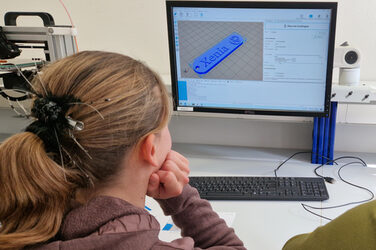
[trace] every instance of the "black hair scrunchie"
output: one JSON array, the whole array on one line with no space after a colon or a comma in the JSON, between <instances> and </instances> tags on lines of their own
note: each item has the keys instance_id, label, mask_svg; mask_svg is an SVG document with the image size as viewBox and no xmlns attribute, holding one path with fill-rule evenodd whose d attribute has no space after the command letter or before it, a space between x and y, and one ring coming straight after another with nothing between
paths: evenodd
<instances>
[{"instance_id":1,"label":"black hair scrunchie","mask_svg":"<svg viewBox=\"0 0 376 250\"><path fill-rule=\"evenodd\" d=\"M75 103L81 101L71 95L62 96L60 97L49 95L43 97L38 97L34 102L31 112L32 112L31 116L37 118L37 120L28 125L24 131L33 133L37 135L44 143L46 152L52 152L59 153L59 143L63 137L67 134L67 129L69 129L69 123L66 117L66 114L69 108Z\"/></svg>"}]
</instances>

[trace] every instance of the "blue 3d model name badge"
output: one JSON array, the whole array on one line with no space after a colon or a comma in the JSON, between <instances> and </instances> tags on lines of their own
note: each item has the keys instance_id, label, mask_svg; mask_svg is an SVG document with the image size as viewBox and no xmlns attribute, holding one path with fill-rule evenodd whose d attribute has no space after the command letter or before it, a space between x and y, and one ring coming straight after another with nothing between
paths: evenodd
<instances>
[{"instance_id":1,"label":"blue 3d model name badge","mask_svg":"<svg viewBox=\"0 0 376 250\"><path fill-rule=\"evenodd\" d=\"M244 40L242 36L235 32L225 38L220 42L195 59L191 65L192 69L198 74L206 74L227 57L243 44Z\"/></svg>"}]
</instances>

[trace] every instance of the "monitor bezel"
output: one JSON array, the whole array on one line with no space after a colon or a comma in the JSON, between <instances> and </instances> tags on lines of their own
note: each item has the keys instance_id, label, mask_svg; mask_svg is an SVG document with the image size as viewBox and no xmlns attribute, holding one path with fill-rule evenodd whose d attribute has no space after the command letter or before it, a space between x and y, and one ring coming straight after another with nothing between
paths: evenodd
<instances>
[{"instance_id":1,"label":"monitor bezel","mask_svg":"<svg viewBox=\"0 0 376 250\"><path fill-rule=\"evenodd\" d=\"M333 64L336 26L337 6L337 2L240 2L218 1L167 1L166 2L168 35L170 60L171 80L171 86L173 101L173 110L178 112L178 93L177 74L175 50L175 45L172 9L174 7L188 7L211 8L251 8L304 9L331 9L331 18L329 35L328 58L326 80L325 103L323 112L296 111L272 110L244 109L234 109L199 107L182 106L183 109L189 110L189 112L200 112L241 114L262 115L268 115L319 117L329 117L332 82Z\"/></svg>"}]
</instances>

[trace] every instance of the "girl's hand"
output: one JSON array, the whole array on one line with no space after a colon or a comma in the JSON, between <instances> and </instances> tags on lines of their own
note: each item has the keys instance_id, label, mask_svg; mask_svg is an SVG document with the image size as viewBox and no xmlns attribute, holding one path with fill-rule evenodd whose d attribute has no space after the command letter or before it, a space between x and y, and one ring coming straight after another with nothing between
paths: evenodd
<instances>
[{"instance_id":1,"label":"girl's hand","mask_svg":"<svg viewBox=\"0 0 376 250\"><path fill-rule=\"evenodd\" d=\"M164 163L163 163L161 168L150 176L149 183L147 191L147 195L154 198L161 199L166 199L170 198L175 197L181 194L183 188L189 181L188 175L190 171L189 168L189 163L187 159L176 151L171 150L168 154Z\"/></svg>"}]
</instances>

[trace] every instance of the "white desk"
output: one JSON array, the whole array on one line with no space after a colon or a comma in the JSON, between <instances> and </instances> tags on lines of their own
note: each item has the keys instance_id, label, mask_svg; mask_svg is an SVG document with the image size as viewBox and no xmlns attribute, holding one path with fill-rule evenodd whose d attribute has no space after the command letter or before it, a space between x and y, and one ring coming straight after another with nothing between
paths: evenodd
<instances>
[{"instance_id":1,"label":"white desk","mask_svg":"<svg viewBox=\"0 0 376 250\"><path fill-rule=\"evenodd\" d=\"M272 250L281 249L285 242L294 235L313 231L317 226L324 225L327 221L305 211L301 206L301 202L284 201L211 201L212 208L218 212L224 212L237 213L232 226L245 245L247 249L266 250ZM186 156L190 160L191 176L206 175L234 175L273 176L273 170L284 160L297 151L291 150L276 150L254 149L239 147L229 147L175 144L173 148ZM337 180L335 184L326 184L330 196L329 200L322 202L304 202L313 206L328 206L342 204L352 201L357 201L371 197L367 192L348 185L338 179L337 170L342 164L338 166L326 166L323 171L325 176L331 176ZM342 177L349 181L376 191L376 168L367 168L360 165L349 165L341 171ZM313 170L316 165L310 164L310 155L300 155L286 163L278 172L278 176L315 176ZM349 206L341 208L314 211L330 218L334 218L354 206ZM376 164L376 156L372 154L347 154L360 157L369 164ZM161 232L160 236L161 240L169 240L179 237L178 233L168 232ZM168 219L157 217L163 227ZM346 155L337 153L336 157ZM349 162L352 160L346 160L342 162ZM147 203L152 202L148 198ZM157 213L162 211L151 211Z\"/></svg>"}]
</instances>

